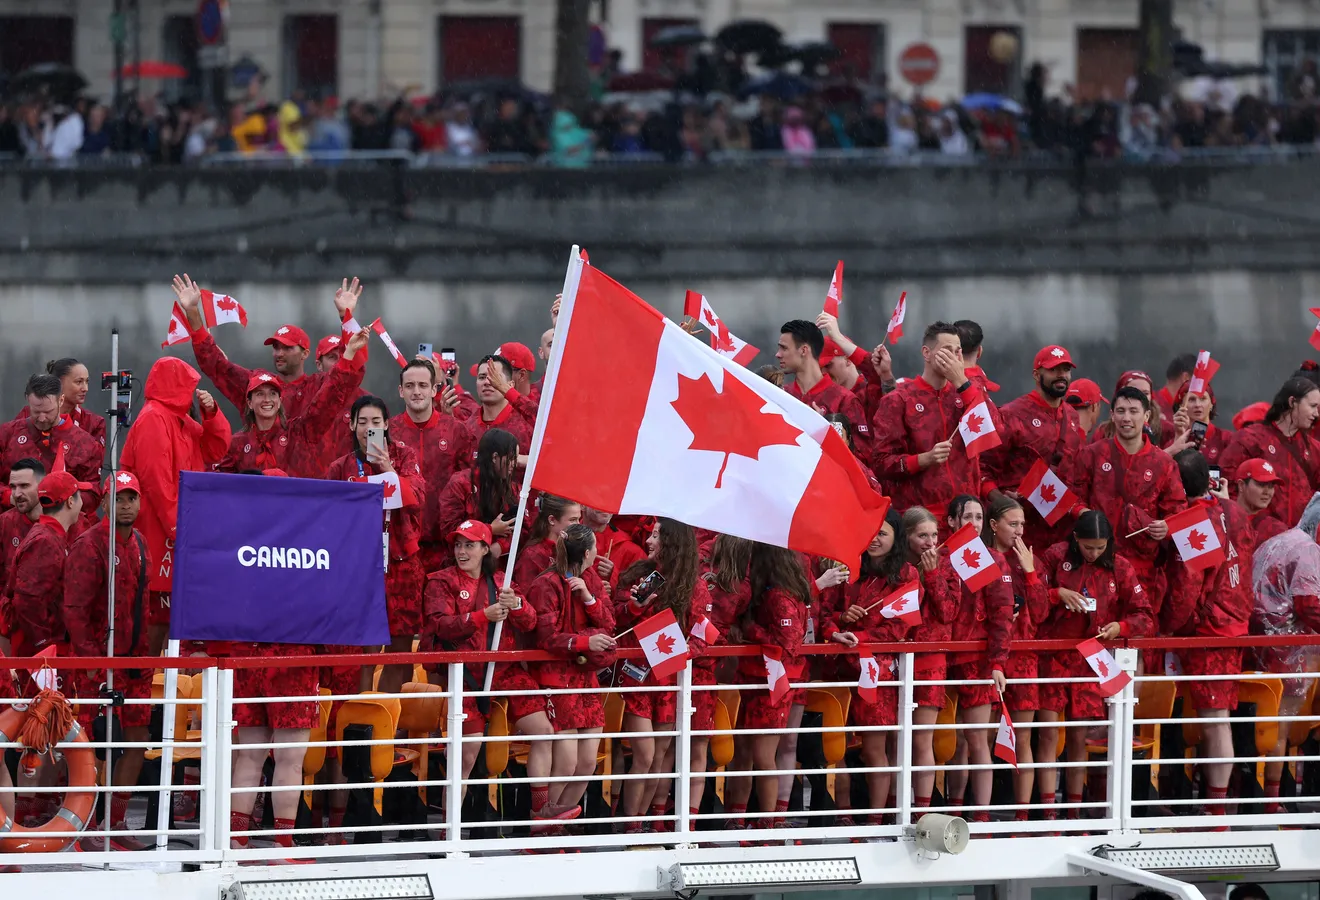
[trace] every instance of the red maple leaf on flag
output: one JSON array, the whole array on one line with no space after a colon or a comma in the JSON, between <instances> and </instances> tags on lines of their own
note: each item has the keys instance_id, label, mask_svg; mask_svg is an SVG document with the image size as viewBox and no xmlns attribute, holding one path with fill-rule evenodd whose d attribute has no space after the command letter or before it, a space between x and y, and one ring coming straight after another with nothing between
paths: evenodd
<instances>
[{"instance_id":1,"label":"red maple leaf on flag","mask_svg":"<svg viewBox=\"0 0 1320 900\"><path fill-rule=\"evenodd\" d=\"M1198 530L1193 529L1187 536L1187 543L1192 549L1198 552L1202 551L1206 545L1207 538Z\"/></svg>"},{"instance_id":2,"label":"red maple leaf on flag","mask_svg":"<svg viewBox=\"0 0 1320 900\"><path fill-rule=\"evenodd\" d=\"M384 493L384 497L388 499L394 495L396 491L396 485L392 482L383 482Z\"/></svg>"},{"instance_id":3,"label":"red maple leaf on flag","mask_svg":"<svg viewBox=\"0 0 1320 900\"><path fill-rule=\"evenodd\" d=\"M679 374L678 379L678 398L670 404L694 435L688 449L718 452L725 454L714 487L719 488L731 454L757 460L762 447L776 445L795 445L802 431L785 420L781 414L762 411L766 401L733 375L725 373L723 391L717 391L708 373L696 379Z\"/></svg>"},{"instance_id":4,"label":"red maple leaf on flag","mask_svg":"<svg viewBox=\"0 0 1320 900\"><path fill-rule=\"evenodd\" d=\"M878 682L879 678L879 670L877 665L873 659L867 662L867 668L869 680L872 682Z\"/></svg>"},{"instance_id":5,"label":"red maple leaf on flag","mask_svg":"<svg viewBox=\"0 0 1320 900\"><path fill-rule=\"evenodd\" d=\"M1096 658L1095 661L1096 666L1099 676L1102 680L1107 680L1109 675L1109 669L1103 658Z\"/></svg>"},{"instance_id":6,"label":"red maple leaf on flag","mask_svg":"<svg viewBox=\"0 0 1320 900\"><path fill-rule=\"evenodd\" d=\"M965 424L968 430L974 434L978 434L984 421L980 416L974 413L970 413L965 420Z\"/></svg>"},{"instance_id":7,"label":"red maple leaf on flag","mask_svg":"<svg viewBox=\"0 0 1320 900\"><path fill-rule=\"evenodd\" d=\"M716 339L713 347L718 351L733 351L735 348L731 335L726 325L721 321L717 323Z\"/></svg>"},{"instance_id":8,"label":"red maple leaf on flag","mask_svg":"<svg viewBox=\"0 0 1320 900\"><path fill-rule=\"evenodd\" d=\"M218 309L226 311L232 311L237 308L237 303L231 298L226 296L222 298L214 301L214 306Z\"/></svg>"},{"instance_id":9,"label":"red maple leaf on flag","mask_svg":"<svg viewBox=\"0 0 1320 900\"><path fill-rule=\"evenodd\" d=\"M973 552L970 547L965 549L961 559L964 565L972 569L980 569L980 564L979 560L980 556L979 552Z\"/></svg>"},{"instance_id":10,"label":"red maple leaf on flag","mask_svg":"<svg viewBox=\"0 0 1320 900\"><path fill-rule=\"evenodd\" d=\"M171 318L168 334L173 335L179 333L179 323L177 319Z\"/></svg>"},{"instance_id":11,"label":"red maple leaf on flag","mask_svg":"<svg viewBox=\"0 0 1320 900\"><path fill-rule=\"evenodd\" d=\"M675 645L675 641L669 634L662 632L656 637L656 648L659 653L665 656L672 655Z\"/></svg>"},{"instance_id":12,"label":"red maple leaf on flag","mask_svg":"<svg viewBox=\"0 0 1320 900\"><path fill-rule=\"evenodd\" d=\"M704 320L709 326L714 327L718 321L714 317L712 311L708 308L702 308L702 316Z\"/></svg>"},{"instance_id":13,"label":"red maple leaf on flag","mask_svg":"<svg viewBox=\"0 0 1320 900\"><path fill-rule=\"evenodd\" d=\"M1039 494L1042 500L1048 503L1052 503L1056 501L1057 497L1055 486L1052 484L1045 484L1040 487Z\"/></svg>"}]
</instances>

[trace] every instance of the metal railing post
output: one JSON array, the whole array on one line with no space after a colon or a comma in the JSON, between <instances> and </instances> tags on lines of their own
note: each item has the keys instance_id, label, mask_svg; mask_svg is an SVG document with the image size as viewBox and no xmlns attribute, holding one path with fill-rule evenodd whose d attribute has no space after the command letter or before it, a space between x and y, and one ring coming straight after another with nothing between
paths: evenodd
<instances>
[{"instance_id":1,"label":"metal railing post","mask_svg":"<svg viewBox=\"0 0 1320 900\"><path fill-rule=\"evenodd\" d=\"M448 784L446 791L446 842L452 846L451 853L458 853L461 842L461 821L463 762L463 724L466 717L463 711L463 673L464 667L462 663L451 663L448 667L448 689L450 693L447 710L446 773Z\"/></svg>"},{"instance_id":2,"label":"metal railing post","mask_svg":"<svg viewBox=\"0 0 1320 900\"><path fill-rule=\"evenodd\" d=\"M677 686L678 690L676 724L677 729L675 757L677 780L674 790L676 821L675 831L680 834L687 834L691 829L690 815L691 773L692 716L695 711L692 690L692 662L690 658L683 669L678 674Z\"/></svg>"},{"instance_id":3,"label":"metal railing post","mask_svg":"<svg viewBox=\"0 0 1320 900\"><path fill-rule=\"evenodd\" d=\"M233 729L236 725L233 708L234 680L234 669L225 669L217 671L218 694L216 708L216 745L217 767L220 774L216 788L215 820L214 825L219 850L222 857L228 854L231 844L232 767L233 759Z\"/></svg>"},{"instance_id":4,"label":"metal railing post","mask_svg":"<svg viewBox=\"0 0 1320 900\"><path fill-rule=\"evenodd\" d=\"M898 657L899 695L897 707L900 731L896 743L896 764L897 768L895 790L898 811L897 820L900 826L906 826L911 820L913 808L913 774L912 770L913 724L913 713L916 707L914 677L914 653L903 653ZM873 798L872 807L879 807Z\"/></svg>"},{"instance_id":5,"label":"metal railing post","mask_svg":"<svg viewBox=\"0 0 1320 900\"><path fill-rule=\"evenodd\" d=\"M1130 648L1120 648L1115 651L1116 664L1131 678L1120 694L1112 698L1108 761L1110 773L1108 781L1108 796L1109 812L1115 823L1115 832L1133 828L1131 802L1133 753L1132 749L1134 708L1136 701L1136 689L1137 651Z\"/></svg>"},{"instance_id":6,"label":"metal railing post","mask_svg":"<svg viewBox=\"0 0 1320 900\"><path fill-rule=\"evenodd\" d=\"M160 771L157 820L156 850L165 850L169 844L167 832L172 814L172 798L173 754L177 700L178 667L164 669L162 699L162 749L160 759ZM168 643L167 656L176 659L179 654L179 642L171 639Z\"/></svg>"},{"instance_id":7,"label":"metal railing post","mask_svg":"<svg viewBox=\"0 0 1320 900\"><path fill-rule=\"evenodd\" d=\"M219 734L217 710L219 677L217 668L203 669L202 678L201 718L200 727L201 737L200 764L202 788L199 800L198 822L202 833L199 840L199 849L207 851L219 850L216 825L217 789L219 782L218 771L222 764L217 749ZM223 768L228 768L228 759L223 762Z\"/></svg>"}]
</instances>

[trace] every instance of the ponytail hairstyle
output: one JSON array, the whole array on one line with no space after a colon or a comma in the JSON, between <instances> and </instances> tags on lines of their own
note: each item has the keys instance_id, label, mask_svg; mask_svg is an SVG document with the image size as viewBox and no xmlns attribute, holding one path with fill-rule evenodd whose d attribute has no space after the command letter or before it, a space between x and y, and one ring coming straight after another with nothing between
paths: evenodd
<instances>
[{"instance_id":1,"label":"ponytail hairstyle","mask_svg":"<svg viewBox=\"0 0 1320 900\"><path fill-rule=\"evenodd\" d=\"M78 359L69 357L49 360L46 364L45 369L47 373L54 376L62 381L75 367L82 364Z\"/></svg>"},{"instance_id":2,"label":"ponytail hairstyle","mask_svg":"<svg viewBox=\"0 0 1320 900\"><path fill-rule=\"evenodd\" d=\"M1320 389L1316 382L1307 377L1292 377L1286 381L1276 394L1265 416L1264 421L1271 424L1277 424L1281 418L1292 410L1299 401L1310 393Z\"/></svg>"},{"instance_id":3,"label":"ponytail hairstyle","mask_svg":"<svg viewBox=\"0 0 1320 900\"><path fill-rule=\"evenodd\" d=\"M662 517L658 519L659 533L659 548L655 559L642 559L630 566L619 578L620 590L626 585L630 588L655 570L666 579L651 610L670 609L680 623L685 623L698 577L698 551L695 533L691 526L673 519ZM646 597L639 597L638 601L645 601Z\"/></svg>"},{"instance_id":4,"label":"ponytail hairstyle","mask_svg":"<svg viewBox=\"0 0 1320 900\"><path fill-rule=\"evenodd\" d=\"M988 548L994 549L994 535L992 527L992 522L996 521L1012 510L1022 510L1022 506L1018 501L1001 494L999 498L992 502L985 514L982 537Z\"/></svg>"},{"instance_id":5,"label":"ponytail hairstyle","mask_svg":"<svg viewBox=\"0 0 1320 900\"><path fill-rule=\"evenodd\" d=\"M572 500L543 492L537 502L538 512L528 538L529 545L538 543L548 538L551 526L550 519L562 520L569 512L572 507L581 508L580 504Z\"/></svg>"},{"instance_id":6,"label":"ponytail hairstyle","mask_svg":"<svg viewBox=\"0 0 1320 900\"><path fill-rule=\"evenodd\" d=\"M478 441L476 461L477 518L484 522L491 522L508 510L516 498L516 492L505 465L496 465L496 458L516 459L518 452L517 438L509 432L498 428L491 428Z\"/></svg>"},{"instance_id":7,"label":"ponytail hairstyle","mask_svg":"<svg viewBox=\"0 0 1320 900\"><path fill-rule=\"evenodd\" d=\"M585 561L595 545L595 535L588 526L577 524L566 529L556 541L554 553L553 570L565 577L579 577L585 568ZM497 430L493 429L487 435Z\"/></svg>"},{"instance_id":8,"label":"ponytail hairstyle","mask_svg":"<svg viewBox=\"0 0 1320 900\"><path fill-rule=\"evenodd\" d=\"M904 516L891 506L886 514L885 523L892 528L894 535L893 545L888 553L878 561L873 560L871 556L864 551L861 557L859 572L859 579L877 578L892 586L897 586L901 581L902 568L907 564L907 540L904 525Z\"/></svg>"},{"instance_id":9,"label":"ponytail hairstyle","mask_svg":"<svg viewBox=\"0 0 1320 900\"><path fill-rule=\"evenodd\" d=\"M1064 562L1071 563L1073 567L1079 568L1087 563L1079 547L1079 540L1105 540L1109 543L1105 552L1095 561L1094 565L1110 571L1114 570L1115 543L1111 524L1103 512L1099 510L1088 510L1080 515L1068 539L1068 547Z\"/></svg>"},{"instance_id":10,"label":"ponytail hairstyle","mask_svg":"<svg viewBox=\"0 0 1320 900\"><path fill-rule=\"evenodd\" d=\"M712 547L710 563L710 582L725 593L733 594L747 580L753 542L747 539L721 533L716 538Z\"/></svg>"}]
</instances>

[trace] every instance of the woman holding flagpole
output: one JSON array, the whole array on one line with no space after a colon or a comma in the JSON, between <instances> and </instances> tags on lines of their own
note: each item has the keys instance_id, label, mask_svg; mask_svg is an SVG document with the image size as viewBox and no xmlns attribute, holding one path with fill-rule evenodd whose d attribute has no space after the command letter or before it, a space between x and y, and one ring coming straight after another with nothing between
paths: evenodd
<instances>
[{"instance_id":1,"label":"woman holding flagpole","mask_svg":"<svg viewBox=\"0 0 1320 900\"><path fill-rule=\"evenodd\" d=\"M1034 553L1024 542L1025 515L1020 503L1010 498L1002 496L991 504L986 523L985 543L1007 561L1014 601L1012 635L1014 641L1034 640L1037 636L1037 628L1049 612L1049 594L1037 571ZM1039 684L1010 683L1004 692L1003 702L1009 711L1014 725L1032 723L1040 707ZM1017 767L1014 773L1015 800L1018 805L1029 805L1034 783L1034 773L1031 740L1024 740L1016 745ZM1038 675L1038 655L1031 651L1014 651L1009 655L1004 672L1008 679L1036 679ZM1020 821L1027 821L1029 810L1019 809L1015 817Z\"/></svg>"},{"instance_id":2,"label":"woman holding flagpole","mask_svg":"<svg viewBox=\"0 0 1320 900\"><path fill-rule=\"evenodd\" d=\"M882 611L884 600L905 584L920 585L919 573L906 559L906 539L900 514L892 508L887 512L885 522L863 554L857 581L837 590L840 601L823 627L824 639L853 649L864 643L895 642L906 640L910 629L909 617ZM861 727L897 725L897 689L881 688L866 695L856 691L850 710L850 725ZM892 732L868 731L861 734L861 756L865 767L884 768L889 766L888 744L893 736ZM872 808L880 808L887 803L890 792L891 772L868 772L866 778ZM854 824L846 812L850 807L851 778L845 775L835 775L835 807L841 811L841 826ZM874 656L874 681L893 682L897 658L891 653ZM851 674L860 675L861 657L848 656ZM881 824L881 814L872 813L870 824Z\"/></svg>"},{"instance_id":3,"label":"woman holding flagpole","mask_svg":"<svg viewBox=\"0 0 1320 900\"><path fill-rule=\"evenodd\" d=\"M937 518L923 507L915 506L905 510L902 520L903 531L906 536L907 561L920 572L924 593L922 600L923 622L908 634L912 641L940 643L949 640L952 615L951 597L939 572L939 528ZM927 767L913 774L913 804L918 809L929 807L935 784L934 732L931 728L946 704L946 688L943 684L919 683L943 681L947 676L947 659L945 653L926 653L916 655L914 665L914 697L917 707L913 714L913 723L927 727L913 732L913 758L915 767Z\"/></svg>"},{"instance_id":4,"label":"woman holding flagpole","mask_svg":"<svg viewBox=\"0 0 1320 900\"><path fill-rule=\"evenodd\" d=\"M792 706L803 701L803 689L793 690L788 685L805 674L805 660L801 655L812 588L798 552L757 542L753 546L749 567L750 605L734 629L741 643L762 646L762 657L740 657L738 680L747 685L768 686L770 690L750 690L742 707L739 728L753 730L786 728ZM731 766L732 771L776 771L781 733L738 734ZM751 776L737 776L726 780L726 808L733 822L742 822L753 787ZM779 776L768 775L755 778L758 812L769 814L779 811ZM774 827L776 820L768 815L756 819L752 827Z\"/></svg>"},{"instance_id":5,"label":"woman holding flagpole","mask_svg":"<svg viewBox=\"0 0 1320 900\"><path fill-rule=\"evenodd\" d=\"M696 537L692 527L670 518L659 518L646 541L648 557L630 566L619 576L620 595L630 598L618 608L618 628L630 628L663 610L670 610L685 632L691 657L699 657L707 644L693 632L698 620L711 614L712 601L704 583L698 576L698 554ZM658 724L665 732L674 730L677 706L676 691L625 693L624 731L636 734L653 731ZM623 816L639 817L649 809L652 822L665 814L670 790L670 779L639 779L626 781L623 792ZM674 757L673 736L632 738L632 775L672 772ZM642 660L628 660L619 665L620 686L675 686L676 680L672 677L658 681ZM655 572L664 580L658 589L642 597L640 589ZM627 823L626 833L642 833L650 822ZM622 646L639 646L635 633L624 636Z\"/></svg>"},{"instance_id":6,"label":"woman holding flagpole","mask_svg":"<svg viewBox=\"0 0 1320 900\"><path fill-rule=\"evenodd\" d=\"M529 585L527 599L537 611L535 646L557 657L554 661L534 663L532 674L542 689L556 690L571 689L574 693L557 693L547 696L547 711L557 733L583 735L582 739L555 740L551 776L587 778L595 771L600 734L605 723L596 671L613 663L617 642L613 635L616 623L609 591L593 568L597 553L595 534L583 524L569 526L557 541L553 566ZM552 781L541 817L562 818L581 802L587 781ZM483 436L483 442L494 433L494 429Z\"/></svg>"},{"instance_id":7,"label":"woman holding flagpole","mask_svg":"<svg viewBox=\"0 0 1320 900\"><path fill-rule=\"evenodd\" d=\"M1037 630L1038 639L1080 641L1091 638L1105 640L1145 636L1154 629L1150 601L1130 561L1116 553L1110 521L1099 510L1088 510L1080 515L1067 542L1053 545L1039 561L1040 576L1049 586L1050 611ZM1052 679L1087 679L1086 683L1049 683L1041 685L1039 722L1100 720L1105 714L1104 703L1085 658L1078 652L1069 650L1046 655L1041 662L1041 677ZM1071 766L1066 773L1066 802L1073 805L1068 817L1078 817L1086 769ZM1066 728L1067 755L1070 762L1087 761L1086 726ZM1058 758L1058 728L1041 728L1037 750L1044 763L1051 763ZM1057 768L1049 767L1037 770L1041 803L1054 804L1057 790ZM1054 810L1046 810L1045 819L1055 819Z\"/></svg>"}]
</instances>

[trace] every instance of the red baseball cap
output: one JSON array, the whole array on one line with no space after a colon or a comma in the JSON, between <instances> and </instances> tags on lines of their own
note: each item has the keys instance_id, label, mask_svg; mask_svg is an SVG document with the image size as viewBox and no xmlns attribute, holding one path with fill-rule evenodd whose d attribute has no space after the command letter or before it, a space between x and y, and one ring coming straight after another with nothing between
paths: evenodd
<instances>
[{"instance_id":1,"label":"red baseball cap","mask_svg":"<svg viewBox=\"0 0 1320 900\"><path fill-rule=\"evenodd\" d=\"M468 540L482 542L488 545L493 543L492 533L488 525L482 522L474 520L464 520L448 537L452 540L455 536L460 536Z\"/></svg>"},{"instance_id":2,"label":"red baseball cap","mask_svg":"<svg viewBox=\"0 0 1320 900\"><path fill-rule=\"evenodd\" d=\"M306 332L295 325L287 324L279 327L272 336L267 339L263 344L268 345L278 344L289 347L299 347L305 350L310 349L310 340Z\"/></svg>"},{"instance_id":3,"label":"red baseball cap","mask_svg":"<svg viewBox=\"0 0 1320 900\"><path fill-rule=\"evenodd\" d=\"M263 387L270 387L282 393L283 383L279 378L266 371L256 369L250 377L245 394L249 395L256 390Z\"/></svg>"},{"instance_id":4,"label":"red baseball cap","mask_svg":"<svg viewBox=\"0 0 1320 900\"><path fill-rule=\"evenodd\" d=\"M1072 405L1088 406L1098 402L1103 402L1108 406L1108 402L1095 382L1089 379L1077 379L1072 381L1065 399Z\"/></svg>"},{"instance_id":5,"label":"red baseball cap","mask_svg":"<svg viewBox=\"0 0 1320 900\"><path fill-rule=\"evenodd\" d=\"M1050 345L1043 348L1036 354L1033 365L1033 369L1054 368L1064 364L1075 369L1076 366L1067 350L1060 345Z\"/></svg>"},{"instance_id":6,"label":"red baseball cap","mask_svg":"<svg viewBox=\"0 0 1320 900\"><path fill-rule=\"evenodd\" d=\"M535 358L531 351L523 344L516 342L508 342L501 345L492 355L499 356L507 360L514 370L532 371L536 368ZM479 368L480 362L470 367L470 374L476 376Z\"/></svg>"},{"instance_id":7,"label":"red baseball cap","mask_svg":"<svg viewBox=\"0 0 1320 900\"><path fill-rule=\"evenodd\" d=\"M818 364L822 367L826 366L835 358L842 355L841 348L827 336L824 340L824 345L818 360Z\"/></svg>"},{"instance_id":8,"label":"red baseball cap","mask_svg":"<svg viewBox=\"0 0 1320 900\"><path fill-rule=\"evenodd\" d=\"M109 476L105 479L102 490L102 494L109 494L112 479L115 483L115 490L120 493L130 491L141 495L141 490L138 480L134 474L126 471L120 471L117 475Z\"/></svg>"},{"instance_id":9,"label":"red baseball cap","mask_svg":"<svg viewBox=\"0 0 1320 900\"><path fill-rule=\"evenodd\" d=\"M340 352L343 348L342 338L338 335L332 335L323 338L318 342L315 355L315 360L320 360L325 354L333 352Z\"/></svg>"},{"instance_id":10,"label":"red baseball cap","mask_svg":"<svg viewBox=\"0 0 1320 900\"><path fill-rule=\"evenodd\" d=\"M1248 478L1261 484L1278 482L1282 480L1271 463L1258 457L1247 460L1240 464L1235 473L1234 480L1239 481Z\"/></svg>"},{"instance_id":11,"label":"red baseball cap","mask_svg":"<svg viewBox=\"0 0 1320 900\"><path fill-rule=\"evenodd\" d=\"M1247 406L1234 415L1232 423L1235 430L1240 430L1249 424L1263 421L1270 405L1265 402L1257 402Z\"/></svg>"},{"instance_id":12,"label":"red baseball cap","mask_svg":"<svg viewBox=\"0 0 1320 900\"><path fill-rule=\"evenodd\" d=\"M79 491L96 489L91 484L77 481L73 475L66 471L49 473L42 478L38 486L38 496L41 506L57 506L67 501Z\"/></svg>"}]
</instances>

